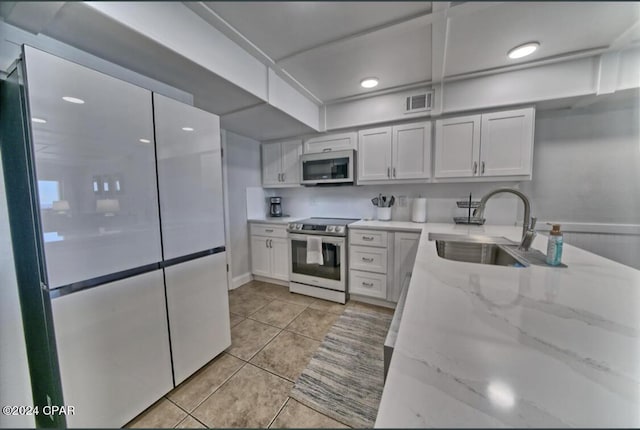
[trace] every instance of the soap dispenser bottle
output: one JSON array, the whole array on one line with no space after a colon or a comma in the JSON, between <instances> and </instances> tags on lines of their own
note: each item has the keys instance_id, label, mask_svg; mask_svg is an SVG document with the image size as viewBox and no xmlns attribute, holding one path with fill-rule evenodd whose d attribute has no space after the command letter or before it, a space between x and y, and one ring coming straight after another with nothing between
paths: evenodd
<instances>
[{"instance_id":1,"label":"soap dispenser bottle","mask_svg":"<svg viewBox=\"0 0 640 430\"><path fill-rule=\"evenodd\" d=\"M553 224L548 239L547 249L546 264L553 266L557 266L561 264L562 251L563 241L563 235L560 229L560 224Z\"/></svg>"}]
</instances>

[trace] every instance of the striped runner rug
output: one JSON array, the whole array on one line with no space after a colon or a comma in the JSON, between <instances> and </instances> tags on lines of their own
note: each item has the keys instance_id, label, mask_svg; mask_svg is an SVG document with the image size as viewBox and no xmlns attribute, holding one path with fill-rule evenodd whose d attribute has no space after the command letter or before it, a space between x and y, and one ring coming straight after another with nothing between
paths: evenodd
<instances>
[{"instance_id":1,"label":"striped runner rug","mask_svg":"<svg viewBox=\"0 0 640 430\"><path fill-rule=\"evenodd\" d=\"M371 310L364 311L347 308L329 331L307 366L296 381L290 396L303 404L352 427L361 428L373 428L384 385L383 344L393 316Z\"/></svg>"}]
</instances>

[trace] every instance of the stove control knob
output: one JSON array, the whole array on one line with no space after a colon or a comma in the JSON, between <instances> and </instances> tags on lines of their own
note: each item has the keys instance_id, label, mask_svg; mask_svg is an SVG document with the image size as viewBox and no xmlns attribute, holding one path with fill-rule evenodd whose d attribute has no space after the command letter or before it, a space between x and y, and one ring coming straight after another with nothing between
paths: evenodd
<instances>
[{"instance_id":1,"label":"stove control knob","mask_svg":"<svg viewBox=\"0 0 640 430\"><path fill-rule=\"evenodd\" d=\"M333 232L335 227L333 226L327 226L327 232Z\"/></svg>"},{"instance_id":2,"label":"stove control knob","mask_svg":"<svg viewBox=\"0 0 640 430\"><path fill-rule=\"evenodd\" d=\"M297 229L299 230L303 229L303 224L299 223L298 225L297 223Z\"/></svg>"},{"instance_id":3,"label":"stove control knob","mask_svg":"<svg viewBox=\"0 0 640 430\"><path fill-rule=\"evenodd\" d=\"M337 233L343 233L344 231L344 227L342 226L336 226L335 231Z\"/></svg>"}]
</instances>

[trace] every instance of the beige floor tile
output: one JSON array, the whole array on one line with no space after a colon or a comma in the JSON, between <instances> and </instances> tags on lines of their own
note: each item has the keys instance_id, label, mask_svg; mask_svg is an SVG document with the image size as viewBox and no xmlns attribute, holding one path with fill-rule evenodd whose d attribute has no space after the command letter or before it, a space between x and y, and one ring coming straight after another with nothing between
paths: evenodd
<instances>
[{"instance_id":1,"label":"beige floor tile","mask_svg":"<svg viewBox=\"0 0 640 430\"><path fill-rule=\"evenodd\" d=\"M394 309L373 305L361 302L351 300L346 304L347 308L351 308L359 310L364 312L371 311L375 311L388 314L389 315L393 315Z\"/></svg>"},{"instance_id":2,"label":"beige floor tile","mask_svg":"<svg viewBox=\"0 0 640 430\"><path fill-rule=\"evenodd\" d=\"M320 342L308 338L297 334L286 331L283 331L257 354L252 358L250 362L258 366L290 380L294 382L307 365L309 361L320 345Z\"/></svg>"},{"instance_id":3,"label":"beige floor tile","mask_svg":"<svg viewBox=\"0 0 640 430\"><path fill-rule=\"evenodd\" d=\"M270 427L271 428L349 428L349 427L306 406L289 397L289 400Z\"/></svg>"},{"instance_id":4,"label":"beige floor tile","mask_svg":"<svg viewBox=\"0 0 640 430\"><path fill-rule=\"evenodd\" d=\"M231 329L231 335L232 345L226 351L234 356L247 361L261 349L279 333L280 329L250 319L246 319Z\"/></svg>"},{"instance_id":5,"label":"beige floor tile","mask_svg":"<svg viewBox=\"0 0 640 430\"><path fill-rule=\"evenodd\" d=\"M286 327L296 317L303 312L306 306L291 303L278 300L273 300L272 302L250 315L250 318L268 324L281 328Z\"/></svg>"},{"instance_id":6,"label":"beige floor tile","mask_svg":"<svg viewBox=\"0 0 640 430\"><path fill-rule=\"evenodd\" d=\"M181 384L168 394L169 399L187 411L191 411L218 388L241 367L245 364L244 361L225 353L223 353Z\"/></svg>"},{"instance_id":7,"label":"beige floor tile","mask_svg":"<svg viewBox=\"0 0 640 430\"><path fill-rule=\"evenodd\" d=\"M200 429L207 428L198 421L192 417L188 416L178 424L175 428L196 428Z\"/></svg>"},{"instance_id":8,"label":"beige floor tile","mask_svg":"<svg viewBox=\"0 0 640 430\"><path fill-rule=\"evenodd\" d=\"M286 400L293 384L287 381L254 366L247 364L226 383L195 410L192 415L209 427L243 427L248 428L266 427L276 415Z\"/></svg>"},{"instance_id":9,"label":"beige floor tile","mask_svg":"<svg viewBox=\"0 0 640 430\"><path fill-rule=\"evenodd\" d=\"M321 341L334 323L339 317L339 315L311 308L307 308L295 319L286 327L286 330L301 334Z\"/></svg>"},{"instance_id":10,"label":"beige floor tile","mask_svg":"<svg viewBox=\"0 0 640 430\"><path fill-rule=\"evenodd\" d=\"M245 317L244 316L231 313L230 314L230 326L233 327L245 319Z\"/></svg>"},{"instance_id":11,"label":"beige floor tile","mask_svg":"<svg viewBox=\"0 0 640 430\"><path fill-rule=\"evenodd\" d=\"M157 402L124 427L131 428L172 428L182 421L187 415L187 413L165 398L163 398Z\"/></svg>"},{"instance_id":12,"label":"beige floor tile","mask_svg":"<svg viewBox=\"0 0 640 430\"><path fill-rule=\"evenodd\" d=\"M338 314L342 314L346 308L346 305L334 302L324 300L320 299L315 299L315 301L310 304L309 307L319 310L333 313Z\"/></svg>"},{"instance_id":13,"label":"beige floor tile","mask_svg":"<svg viewBox=\"0 0 640 430\"><path fill-rule=\"evenodd\" d=\"M263 283L263 285L258 286L254 289L260 294L288 302L307 306L315 301L315 299L311 297L289 292L288 287L267 283Z\"/></svg>"},{"instance_id":14,"label":"beige floor tile","mask_svg":"<svg viewBox=\"0 0 640 430\"><path fill-rule=\"evenodd\" d=\"M229 296L229 300L230 312L238 315L245 316L245 317L255 312L259 309L265 306L272 301L272 299L261 295L250 292L242 293Z\"/></svg>"}]
</instances>

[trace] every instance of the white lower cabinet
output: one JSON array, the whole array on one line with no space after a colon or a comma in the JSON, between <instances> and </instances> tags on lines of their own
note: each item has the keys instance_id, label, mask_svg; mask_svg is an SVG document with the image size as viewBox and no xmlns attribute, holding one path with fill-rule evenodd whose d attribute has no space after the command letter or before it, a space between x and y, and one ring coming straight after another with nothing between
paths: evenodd
<instances>
[{"instance_id":1,"label":"white lower cabinet","mask_svg":"<svg viewBox=\"0 0 640 430\"><path fill-rule=\"evenodd\" d=\"M75 415L67 415L67 426L74 428L102 427L107 428L120 428L173 388L163 275L161 270L147 273L53 299L52 306L58 357L65 405L75 405Z\"/></svg>"},{"instance_id":2,"label":"white lower cabinet","mask_svg":"<svg viewBox=\"0 0 640 430\"><path fill-rule=\"evenodd\" d=\"M379 230L349 229L349 281L348 290L352 294L374 298L396 303L400 297L402 283L406 276L411 274L416 256L420 233L384 231Z\"/></svg>"},{"instance_id":3,"label":"white lower cabinet","mask_svg":"<svg viewBox=\"0 0 640 430\"><path fill-rule=\"evenodd\" d=\"M279 280L284 281L289 281L289 268L290 264L289 249L285 225L251 224L251 266L252 274Z\"/></svg>"},{"instance_id":4,"label":"white lower cabinet","mask_svg":"<svg viewBox=\"0 0 640 430\"><path fill-rule=\"evenodd\" d=\"M231 345L229 308L226 278L226 253L222 252L175 265L165 268L165 274L171 343L171 349L173 358L175 385L179 384Z\"/></svg>"}]
</instances>

